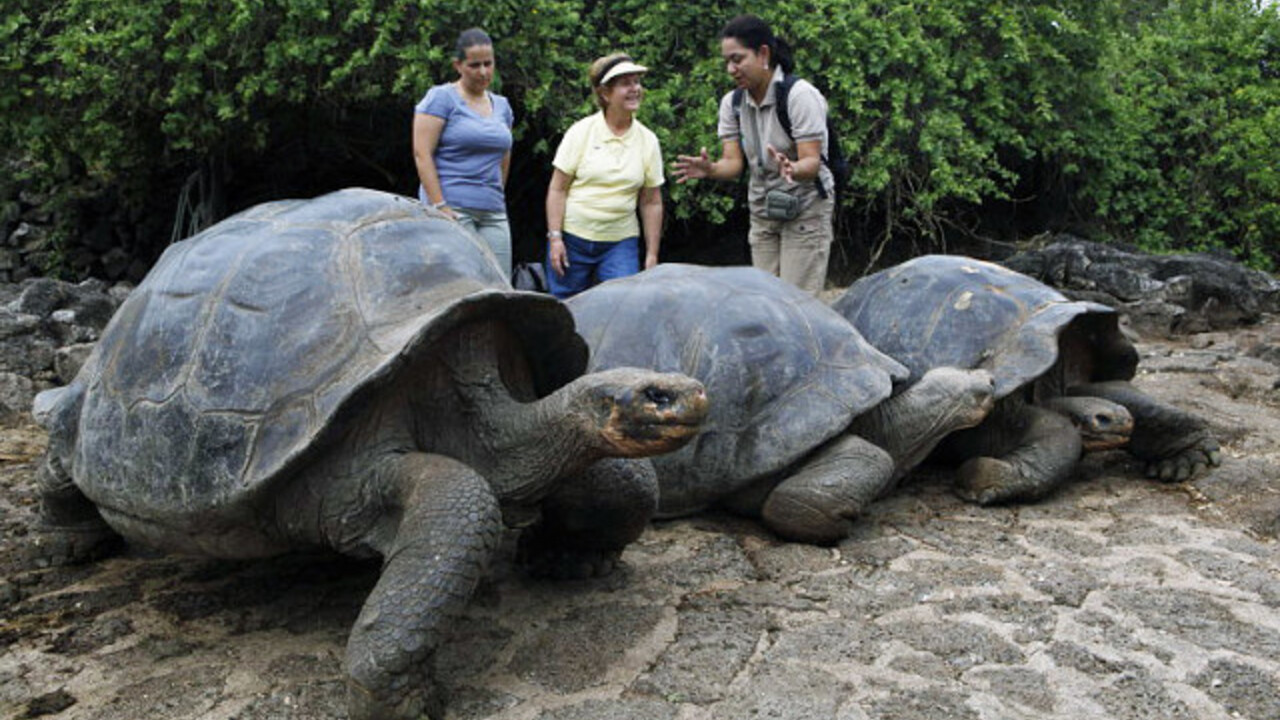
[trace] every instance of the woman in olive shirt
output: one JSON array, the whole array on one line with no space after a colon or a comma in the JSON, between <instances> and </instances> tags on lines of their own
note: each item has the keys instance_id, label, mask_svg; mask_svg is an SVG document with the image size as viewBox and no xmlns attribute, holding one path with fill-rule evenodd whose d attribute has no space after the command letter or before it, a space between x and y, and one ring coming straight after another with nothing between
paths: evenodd
<instances>
[{"instance_id":1,"label":"woman in olive shirt","mask_svg":"<svg viewBox=\"0 0 1280 720\"><path fill-rule=\"evenodd\" d=\"M774 35L769 25L756 16L744 15L732 19L721 32L721 52L729 73L742 92L730 91L721 98L718 131L722 144L722 156L713 163L705 147L695 156L680 155L673 166L677 182L703 178L734 180L749 167L748 199L750 212L749 241L753 265L816 295L824 287L830 249L833 240L834 186L832 175L821 159L828 156L827 102L818 90L804 79L796 79L787 96L792 132L788 134L778 119L775 100L778 86L792 69L789 44Z\"/></svg>"}]
</instances>

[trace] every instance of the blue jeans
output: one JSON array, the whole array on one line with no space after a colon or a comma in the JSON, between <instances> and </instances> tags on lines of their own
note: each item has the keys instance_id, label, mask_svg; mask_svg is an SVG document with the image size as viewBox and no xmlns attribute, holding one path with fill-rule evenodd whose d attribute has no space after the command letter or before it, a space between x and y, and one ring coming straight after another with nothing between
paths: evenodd
<instances>
[{"instance_id":1,"label":"blue jeans","mask_svg":"<svg viewBox=\"0 0 1280 720\"><path fill-rule=\"evenodd\" d=\"M566 299L598 283L617 278L633 275L639 273L638 237L633 236L616 242L600 242L588 240L565 231L563 237L568 264L563 277L558 276L550 265L549 254L547 260L547 278L551 295L561 299Z\"/></svg>"},{"instance_id":2,"label":"blue jeans","mask_svg":"<svg viewBox=\"0 0 1280 720\"><path fill-rule=\"evenodd\" d=\"M506 211L491 211L463 208L451 208L460 224L476 233L484 240L496 257L504 273L504 277L510 278L512 271L511 231Z\"/></svg>"}]
</instances>

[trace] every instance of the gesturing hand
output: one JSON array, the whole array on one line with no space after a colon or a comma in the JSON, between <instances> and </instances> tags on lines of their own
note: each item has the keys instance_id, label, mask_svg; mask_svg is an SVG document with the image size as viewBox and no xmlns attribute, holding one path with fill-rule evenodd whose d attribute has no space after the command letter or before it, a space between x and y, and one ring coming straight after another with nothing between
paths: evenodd
<instances>
[{"instance_id":1,"label":"gesturing hand","mask_svg":"<svg viewBox=\"0 0 1280 720\"><path fill-rule=\"evenodd\" d=\"M776 149L772 144L768 144L766 148L768 152L778 166L780 175L789 183L794 182L794 163L786 154Z\"/></svg>"},{"instance_id":2,"label":"gesturing hand","mask_svg":"<svg viewBox=\"0 0 1280 720\"><path fill-rule=\"evenodd\" d=\"M711 176L712 168L712 162L706 147L702 147L699 155L694 156L686 155L679 155L672 165L673 172L678 183L683 183L689 180L707 178Z\"/></svg>"}]
</instances>

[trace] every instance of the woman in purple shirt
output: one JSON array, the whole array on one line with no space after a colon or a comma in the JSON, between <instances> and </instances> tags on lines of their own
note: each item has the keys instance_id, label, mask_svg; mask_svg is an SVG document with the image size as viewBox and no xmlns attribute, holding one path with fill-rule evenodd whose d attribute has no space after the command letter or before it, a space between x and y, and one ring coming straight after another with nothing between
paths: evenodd
<instances>
[{"instance_id":1,"label":"woman in purple shirt","mask_svg":"<svg viewBox=\"0 0 1280 720\"><path fill-rule=\"evenodd\" d=\"M493 78L495 65L492 40L483 30L473 28L463 31L458 37L453 65L459 76L457 81L432 87L415 108L413 131L413 151L420 183L419 198L476 232L487 242L507 275L511 273L512 259L510 229L506 212L504 189L509 167L514 116L506 98L488 91Z\"/></svg>"}]
</instances>

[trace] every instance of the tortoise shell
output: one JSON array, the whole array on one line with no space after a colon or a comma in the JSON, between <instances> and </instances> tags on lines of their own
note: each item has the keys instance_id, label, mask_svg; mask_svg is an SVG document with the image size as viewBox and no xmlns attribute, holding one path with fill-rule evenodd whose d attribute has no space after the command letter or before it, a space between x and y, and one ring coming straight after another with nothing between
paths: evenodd
<instances>
[{"instance_id":1,"label":"tortoise shell","mask_svg":"<svg viewBox=\"0 0 1280 720\"><path fill-rule=\"evenodd\" d=\"M522 339L540 397L582 373L587 353L566 309L548 296L512 290L489 252L475 236L409 198L363 189L348 189L307 201L273 202L251 208L169 248L120 308L72 385L71 404L52 425L57 444L69 448L71 473L78 486L97 504L142 517L177 517L238 506L329 441L387 379L418 361L458 323L480 317L503 317ZM548 346L557 348L554 363L537 353Z\"/></svg>"},{"instance_id":2,"label":"tortoise shell","mask_svg":"<svg viewBox=\"0 0 1280 720\"><path fill-rule=\"evenodd\" d=\"M1062 335L1073 325L1082 329L1081 342L1069 344L1071 351L1098 355L1075 365L1091 367L1088 379L1130 379L1136 371L1136 351L1119 330L1118 315L1112 308L1092 302L1073 301L1039 281L996 264L962 256L926 255L857 280L832 306L847 319L874 345L910 368L912 382L934 367L984 368L993 373L998 399L1044 375L1059 359Z\"/></svg>"},{"instance_id":3,"label":"tortoise shell","mask_svg":"<svg viewBox=\"0 0 1280 720\"><path fill-rule=\"evenodd\" d=\"M697 498L719 497L756 479L783 469L847 427L853 418L891 395L895 379L906 378L905 368L866 342L845 320L812 296L764 272L750 267L707 267L667 263L637 275L604 283L567 301L591 353L591 370L628 366L688 374L705 384L710 414L698 439L679 451L654 459L662 478L664 514L700 504Z\"/></svg>"}]
</instances>

